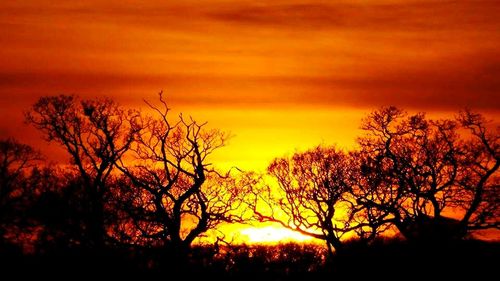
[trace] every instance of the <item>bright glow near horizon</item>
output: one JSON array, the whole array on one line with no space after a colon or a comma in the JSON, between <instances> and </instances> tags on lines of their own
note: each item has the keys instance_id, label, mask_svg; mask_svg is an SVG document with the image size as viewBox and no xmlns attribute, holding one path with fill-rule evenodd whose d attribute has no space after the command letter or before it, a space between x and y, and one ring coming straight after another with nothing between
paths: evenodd
<instances>
[{"instance_id":1,"label":"bright glow near horizon","mask_svg":"<svg viewBox=\"0 0 500 281\"><path fill-rule=\"evenodd\" d=\"M240 230L241 238L243 241L247 241L249 243L269 243L271 244L287 242L309 242L313 241L313 237L303 235L299 233L282 227L274 226L267 226L263 227L252 227L244 228Z\"/></svg>"}]
</instances>

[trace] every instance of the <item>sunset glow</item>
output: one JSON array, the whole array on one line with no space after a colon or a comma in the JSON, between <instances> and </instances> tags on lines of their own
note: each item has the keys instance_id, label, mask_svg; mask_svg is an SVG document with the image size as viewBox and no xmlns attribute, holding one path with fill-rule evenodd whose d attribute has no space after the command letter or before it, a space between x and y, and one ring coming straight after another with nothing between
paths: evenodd
<instances>
[{"instance_id":1,"label":"sunset glow","mask_svg":"<svg viewBox=\"0 0 500 281\"><path fill-rule=\"evenodd\" d=\"M74 94L84 97L108 96L123 105L148 110L143 99L156 101L158 92L164 92L174 117L180 113L208 123L207 127L220 129L231 135L225 147L215 152L209 162L224 170L233 167L263 173L274 158L285 156L322 144L336 145L341 149L355 147L361 120L370 111L385 105L397 105L411 112L426 111L432 116L450 117L465 106L483 112L486 116L500 120L500 5L495 1L443 1L439 0L409 1L386 0L352 1L293 0L263 1L240 0L102 1L31 0L27 1L3 1L0 5L0 138L14 137L20 141L41 149L50 161L63 162L69 158L62 149L46 143L34 128L25 124L23 114L39 97L60 94ZM252 243L294 241L311 241L311 238L277 226L225 227L228 237L240 234L243 240Z\"/></svg>"},{"instance_id":2,"label":"sunset glow","mask_svg":"<svg viewBox=\"0 0 500 281\"><path fill-rule=\"evenodd\" d=\"M309 242L314 240L311 237L302 235L296 232L281 227L269 226L264 227L259 228L255 227L244 228L240 230L240 232L243 241L250 243L270 243L297 242Z\"/></svg>"}]
</instances>

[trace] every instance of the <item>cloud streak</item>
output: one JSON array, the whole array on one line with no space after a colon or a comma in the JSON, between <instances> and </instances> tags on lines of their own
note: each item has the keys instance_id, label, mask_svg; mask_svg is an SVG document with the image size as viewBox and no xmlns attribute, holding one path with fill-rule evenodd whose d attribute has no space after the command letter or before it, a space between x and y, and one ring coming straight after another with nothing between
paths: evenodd
<instances>
[{"instance_id":1,"label":"cloud streak","mask_svg":"<svg viewBox=\"0 0 500 281\"><path fill-rule=\"evenodd\" d=\"M77 2L39 0L35 1L9 1L0 5L0 102L3 107L13 105L20 111L40 95L72 93L90 96L106 94L124 100L140 100L140 96L153 95L163 88L174 103L205 107L240 107L249 108L290 106L339 107L370 109L385 104L394 104L424 110L453 110L466 106L500 112L500 22L497 18L500 11L498 1L479 0L475 1L397 1L393 0L375 1L224 1L105 1L93 0Z\"/></svg>"},{"instance_id":2,"label":"cloud streak","mask_svg":"<svg viewBox=\"0 0 500 281\"><path fill-rule=\"evenodd\" d=\"M388 3L381 1L366 1L357 4L353 1L339 2L330 1L326 2L316 2L281 3L271 2L267 4L251 4L236 6L222 7L217 11L213 11L209 15L218 20L247 25L254 25L309 29L315 27L348 29L387 30L393 31L398 30L417 31L437 29L475 28L478 24L492 29L498 26L495 16L499 9L496 1L421 1L417 2L409 1L392 1Z\"/></svg>"}]
</instances>

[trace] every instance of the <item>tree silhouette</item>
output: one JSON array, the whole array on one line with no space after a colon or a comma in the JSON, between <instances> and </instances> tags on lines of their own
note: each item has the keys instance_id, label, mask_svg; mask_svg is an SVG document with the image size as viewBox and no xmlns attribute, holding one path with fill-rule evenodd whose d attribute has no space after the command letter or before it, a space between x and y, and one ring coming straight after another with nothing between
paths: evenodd
<instances>
[{"instance_id":1,"label":"tree silhouette","mask_svg":"<svg viewBox=\"0 0 500 281\"><path fill-rule=\"evenodd\" d=\"M481 192L494 183L489 180L498 168L498 159L493 160L495 152L498 157L498 137L486 137L474 132L472 128L479 126L485 131L484 120L475 115L478 123L467 126L479 140L466 141L459 131L460 123L453 120L427 120L422 113L409 116L400 109L393 107L388 107L374 112L363 122L362 127L368 134L359 139L361 163L361 170L366 180L357 193L359 204L371 209L377 209L382 217L389 218L402 234L409 239L439 240L463 236L469 225L468 213L475 213L477 205L487 204ZM461 223L447 217L459 206L467 210ZM487 205L490 207L482 207L486 216L487 210L498 209L498 206ZM474 172L481 163L485 163L478 175ZM467 124L465 117L462 117L462 124Z\"/></svg>"},{"instance_id":2,"label":"tree silhouette","mask_svg":"<svg viewBox=\"0 0 500 281\"><path fill-rule=\"evenodd\" d=\"M33 194L33 191L30 180L32 174L36 174L39 170L35 169L37 164L42 160L41 154L28 145L22 144L12 138L0 140L0 248L4 241L8 240L6 235L10 234L12 239L17 239L21 230L18 228L24 223L22 213Z\"/></svg>"},{"instance_id":3,"label":"tree silhouette","mask_svg":"<svg viewBox=\"0 0 500 281\"><path fill-rule=\"evenodd\" d=\"M63 169L57 167L48 167L30 176L30 188L37 193L33 198L26 211L33 226L37 227L37 238L36 242L37 251L42 252L53 252L62 251L79 248L91 247L92 245L82 243L88 240L88 234L84 230L89 223L88 218L87 200L89 200L80 175L74 171Z\"/></svg>"},{"instance_id":4,"label":"tree silhouette","mask_svg":"<svg viewBox=\"0 0 500 281\"><path fill-rule=\"evenodd\" d=\"M370 221L363 208L358 208L353 193L357 183L358 173L350 155L334 148L319 147L302 153L295 153L290 159L284 158L275 159L268 168L268 172L276 181L278 188L276 189L268 185L262 190L256 190L255 202L251 204L255 214L260 221L276 222L287 228L325 241L330 249L333 248L338 251L343 249L342 237L349 233L353 234L357 233L364 238L369 236L364 235L367 230L372 238L378 231L378 225Z\"/></svg>"},{"instance_id":5,"label":"tree silhouette","mask_svg":"<svg viewBox=\"0 0 500 281\"><path fill-rule=\"evenodd\" d=\"M422 113L410 115L395 107L386 107L372 113L363 121L362 128L367 133L358 139L359 149L346 153L330 148L319 147L313 150L295 154L289 159L285 158L275 159L268 168L268 174L276 180L277 187L269 184L254 190L255 197L250 205L259 221L274 221L285 227L319 239L325 240L328 246L339 250L343 248L342 237L349 233L354 234L358 239L370 241L394 226L405 237L410 240L440 241L461 238L474 229L498 228L499 205L498 188L500 182L498 173L499 161L499 134L488 129L488 123L481 115L467 111L461 112L457 119L431 120Z\"/></svg>"},{"instance_id":6,"label":"tree silhouette","mask_svg":"<svg viewBox=\"0 0 500 281\"><path fill-rule=\"evenodd\" d=\"M472 138L465 142L464 147L466 152L464 161L467 166L462 172L459 177L458 184L463 192L460 198L456 198L456 202L465 213L461 219L461 229L463 233L469 230L485 229L492 228L500 229L500 223L498 219L500 215L500 175L498 171L500 164L500 126L497 125L494 131L488 129L489 122L480 114L466 110L459 113L458 120L463 127L469 130Z\"/></svg>"},{"instance_id":7,"label":"tree silhouette","mask_svg":"<svg viewBox=\"0 0 500 281\"><path fill-rule=\"evenodd\" d=\"M228 134L181 115L174 119L161 92L158 103L145 102L149 107L146 113L124 108L108 99L82 100L74 96L56 96L40 98L26 115L27 121L42 132L47 140L58 143L70 155L70 165L47 165L35 149L11 139L0 140L0 252L5 253L21 253L18 248L28 249L27 260L42 262L39 268L65 267L83 271L93 269L115 272L122 267L132 267L128 272L150 272L166 274L183 270L183 274L214 273L232 277L266 275L280 279L296 274L348 272L359 267L360 256L367 254L361 261L371 271L381 269L389 261L396 270L420 261L415 256L438 250L448 251L458 264L467 264L463 257L484 253L493 255L498 247L488 252L489 244L461 240L470 232L480 229L499 228L500 130L479 114L466 110L453 119L433 120L420 113L410 115L395 107L385 107L370 114L361 124L365 134L358 139L358 147L350 152L323 146L272 160L265 175L233 169L222 170L211 162L212 156L227 144ZM224 223L256 222L275 222L284 227L324 241L329 251L291 244L274 247L219 244L221 237L211 246L196 244L197 240ZM407 240L386 240L382 235L389 229L399 231ZM439 265L440 256L431 258L431 264Z\"/></svg>"},{"instance_id":8,"label":"tree silhouette","mask_svg":"<svg viewBox=\"0 0 500 281\"><path fill-rule=\"evenodd\" d=\"M201 124L191 118L187 119L180 115L178 120L171 122L169 115L169 110L161 92L159 106L146 102L157 116L142 116L142 130L133 147L133 162L120 161L120 169L126 176L123 180L127 188L121 188L117 199L122 205L120 217L121 223L115 229L116 234L130 243L166 247L180 259L185 256L193 241L208 230L213 229L222 222L230 222L240 219L245 188L241 181L233 177L230 172L220 174L209 161L210 155L225 145L228 136L221 131L205 129L205 123Z\"/></svg>"},{"instance_id":9,"label":"tree silhouette","mask_svg":"<svg viewBox=\"0 0 500 281\"><path fill-rule=\"evenodd\" d=\"M98 247L103 247L106 236L106 226L104 210L104 196L107 191L107 182L111 175L117 161L122 158L125 153L130 147L141 127L136 123L138 112L134 110L126 110L109 99L81 100L74 96L59 95L61 96L41 97L26 115L26 120L44 133L47 141L54 141L61 145L71 157L71 163L78 172L81 178L83 191L85 196L81 202L87 212L86 223L82 232L86 234L86 241L81 242Z\"/></svg>"}]
</instances>

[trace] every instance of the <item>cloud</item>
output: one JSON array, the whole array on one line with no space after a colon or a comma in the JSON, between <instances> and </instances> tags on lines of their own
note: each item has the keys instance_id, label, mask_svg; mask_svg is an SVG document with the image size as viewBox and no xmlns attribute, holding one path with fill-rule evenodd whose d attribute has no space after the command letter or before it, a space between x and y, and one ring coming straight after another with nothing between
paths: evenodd
<instances>
[{"instance_id":1,"label":"cloud","mask_svg":"<svg viewBox=\"0 0 500 281\"><path fill-rule=\"evenodd\" d=\"M355 2L351 1L341 2L327 2L303 1L292 3L268 2L264 4L229 5L210 12L208 15L218 20L235 24L284 28L332 28L367 29L372 31L389 30L395 31L399 30L420 31L424 30L441 29L472 28L478 25L486 25L491 29L499 26L496 16L499 11L499 5L493 1L437 1L405 1L395 2L373 1Z\"/></svg>"},{"instance_id":2,"label":"cloud","mask_svg":"<svg viewBox=\"0 0 500 281\"><path fill-rule=\"evenodd\" d=\"M452 56L441 60L414 65L410 68L401 67L390 69L379 67L373 71L366 72L356 77L347 78L333 81L323 88L318 89L318 96L324 98L330 86L332 92L338 89L341 93L338 97L334 94L325 100L333 102L337 99L344 100L345 105L376 106L392 104L421 109L455 109L469 107L481 109L500 110L500 60L497 52L486 53L467 54L469 56L457 57Z\"/></svg>"},{"instance_id":3,"label":"cloud","mask_svg":"<svg viewBox=\"0 0 500 281\"><path fill-rule=\"evenodd\" d=\"M159 90L164 90L172 104L178 104L209 107L242 107L246 108L304 106L373 108L384 105L394 105L421 110L456 110L467 106L482 110L500 110L500 62L496 52L472 53L458 58L454 56L407 66L395 65L389 68L382 65L368 65L356 73L326 73L322 75L298 75L278 76L256 75L216 75L202 74L182 75L173 73L155 74L128 74L117 72L113 74L89 72L43 73L10 73L5 71L0 74L0 90L2 103L7 104L15 100L26 99L35 95L46 95L64 93L72 93L88 96L104 94L123 100L126 96L136 96L136 102L141 102L141 97L153 97Z\"/></svg>"},{"instance_id":4,"label":"cloud","mask_svg":"<svg viewBox=\"0 0 500 281\"><path fill-rule=\"evenodd\" d=\"M266 2L244 1L103 1L91 0L76 3L40 0L7 2L0 11L0 28L5 36L0 36L0 99L6 105L16 98L31 99L35 96L64 93L91 95L105 94L118 97L152 95L163 88L173 101L187 104L213 106L263 106L296 105L368 107L390 104L422 108L451 109L468 105L484 109L500 109L500 51L500 23L497 18L500 8L496 1L271 1Z\"/></svg>"},{"instance_id":5,"label":"cloud","mask_svg":"<svg viewBox=\"0 0 500 281\"><path fill-rule=\"evenodd\" d=\"M11 18L17 15L22 19L27 17L32 20L40 19L39 23L48 23L52 20L63 19L70 25L76 23L126 24L130 27L139 26L157 29L187 28L203 30L208 25L218 22L255 27L270 27L287 30L297 28L314 30L315 28L366 29L373 31L396 30L417 31L439 29L443 30L473 28L479 25L490 30L494 30L499 27L497 16L500 11L497 1L486 0L464 1L437 0L415 1L319 1L315 0L289 1L188 1L105 1L93 0L78 2L38 0L38 1L6 2L0 12L0 18Z\"/></svg>"}]
</instances>

